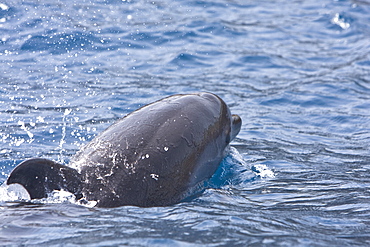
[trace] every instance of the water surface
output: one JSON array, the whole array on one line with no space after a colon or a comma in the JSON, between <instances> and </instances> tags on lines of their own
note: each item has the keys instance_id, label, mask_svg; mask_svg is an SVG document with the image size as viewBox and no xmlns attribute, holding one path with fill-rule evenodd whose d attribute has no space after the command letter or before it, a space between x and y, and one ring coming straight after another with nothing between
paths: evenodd
<instances>
[{"instance_id":1,"label":"water surface","mask_svg":"<svg viewBox=\"0 0 370 247\"><path fill-rule=\"evenodd\" d=\"M0 182L4 182L15 165L29 157L43 157L66 163L79 148L119 118L143 105L172 94L209 91L220 95L243 120L241 132L232 144L233 149L210 182L212 186L198 198L169 207L150 208L124 207L112 209L89 208L58 200L29 203L6 202L9 195L3 189L1 203L0 242L5 245L74 246L80 245L189 246L364 246L370 244L370 174L370 3L366 1L272 1L221 0L205 1L132 0L70 1L0 1L0 171Z\"/></svg>"}]
</instances>

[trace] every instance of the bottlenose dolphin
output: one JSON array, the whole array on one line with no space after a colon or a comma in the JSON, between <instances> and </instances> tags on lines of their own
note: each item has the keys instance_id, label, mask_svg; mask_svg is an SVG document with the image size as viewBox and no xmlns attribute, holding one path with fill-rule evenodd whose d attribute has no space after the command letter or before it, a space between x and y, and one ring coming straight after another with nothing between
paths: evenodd
<instances>
[{"instance_id":1,"label":"bottlenose dolphin","mask_svg":"<svg viewBox=\"0 0 370 247\"><path fill-rule=\"evenodd\" d=\"M71 160L68 166L60 164L50 160L38 158L29 159L18 165L11 173L6 184L19 183L29 192L31 200L45 198L55 190L64 190L74 194L77 200L95 201L97 207L116 207L126 205L131 205L144 207L173 205L186 198L214 174L223 158L228 145L236 136L239 132L241 127L241 118L237 115L231 115L229 108L222 99L210 93L174 95L147 105L135 111L120 119L97 136L77 153Z\"/></svg>"}]
</instances>

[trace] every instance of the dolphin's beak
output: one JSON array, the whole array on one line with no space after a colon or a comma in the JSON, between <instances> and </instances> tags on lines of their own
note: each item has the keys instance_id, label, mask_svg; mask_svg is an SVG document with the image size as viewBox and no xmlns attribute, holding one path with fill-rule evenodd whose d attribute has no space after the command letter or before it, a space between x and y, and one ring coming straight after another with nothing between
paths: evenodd
<instances>
[{"instance_id":1,"label":"dolphin's beak","mask_svg":"<svg viewBox=\"0 0 370 247\"><path fill-rule=\"evenodd\" d=\"M231 135L231 140L233 140L237 135L240 131L242 123L242 121L239 115L233 114L232 117Z\"/></svg>"}]
</instances>

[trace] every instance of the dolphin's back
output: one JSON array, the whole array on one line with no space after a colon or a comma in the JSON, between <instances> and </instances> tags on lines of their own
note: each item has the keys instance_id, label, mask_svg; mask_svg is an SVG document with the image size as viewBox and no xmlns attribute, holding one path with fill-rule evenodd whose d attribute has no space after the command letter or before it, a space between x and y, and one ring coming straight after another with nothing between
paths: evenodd
<instances>
[{"instance_id":1,"label":"dolphin's back","mask_svg":"<svg viewBox=\"0 0 370 247\"><path fill-rule=\"evenodd\" d=\"M224 150L230 141L232 117L226 104L218 97L212 94L205 93L201 94L181 95L172 96L143 107L121 119L108 128L93 140L75 156L72 162L80 171L86 185L84 192L88 200L96 200L99 206L133 205L142 206L158 206L172 204L182 199L188 191L213 174L217 168L223 156Z\"/></svg>"}]
</instances>

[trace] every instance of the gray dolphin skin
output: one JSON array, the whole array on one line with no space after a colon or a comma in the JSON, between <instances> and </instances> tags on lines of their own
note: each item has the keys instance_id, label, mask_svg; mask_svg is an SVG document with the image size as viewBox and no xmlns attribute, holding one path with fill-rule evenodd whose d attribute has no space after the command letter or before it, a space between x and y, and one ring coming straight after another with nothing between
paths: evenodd
<instances>
[{"instance_id":1,"label":"gray dolphin skin","mask_svg":"<svg viewBox=\"0 0 370 247\"><path fill-rule=\"evenodd\" d=\"M29 159L18 165L11 173L6 184L17 183L23 185L30 195L31 199L38 199L47 197L49 193L55 190L63 190L71 192L76 196L76 200L96 201L96 207L116 207L127 205L146 207L171 205L180 202L202 186L206 180L214 174L223 158L228 145L236 136L239 132L241 127L241 118L237 115L231 115L229 108L222 99L212 93L199 93L193 94L173 95L145 106L120 119L101 133L79 151L71 160L68 166L62 165L50 160L38 158Z\"/></svg>"}]
</instances>

